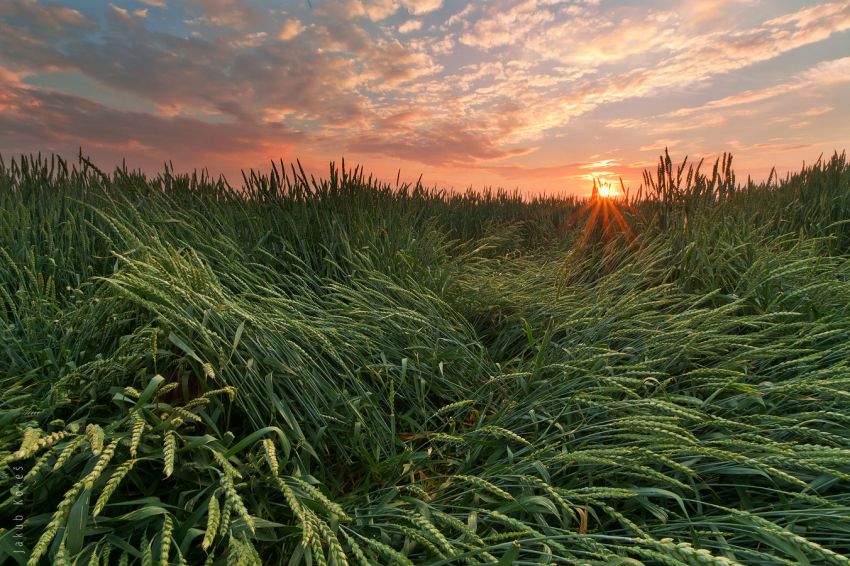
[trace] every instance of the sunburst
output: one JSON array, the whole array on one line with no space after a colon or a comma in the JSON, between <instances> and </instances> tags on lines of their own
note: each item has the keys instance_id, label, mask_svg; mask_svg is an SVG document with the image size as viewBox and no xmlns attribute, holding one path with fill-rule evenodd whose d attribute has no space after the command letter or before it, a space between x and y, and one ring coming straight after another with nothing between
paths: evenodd
<instances>
[{"instance_id":1,"label":"sunburst","mask_svg":"<svg viewBox=\"0 0 850 566\"><path fill-rule=\"evenodd\" d=\"M595 193L598 198L608 199L617 197L619 193L613 185L607 180L602 180L598 181L594 180Z\"/></svg>"},{"instance_id":2,"label":"sunburst","mask_svg":"<svg viewBox=\"0 0 850 566\"><path fill-rule=\"evenodd\" d=\"M580 246L588 243L595 236L604 240L610 240L616 232L622 233L630 243L633 239L632 231L621 210L623 193L614 186L610 181L594 179L593 190L589 199L570 219L571 224L580 222L584 218L584 226L579 242ZM622 186L622 179L619 184Z\"/></svg>"}]
</instances>

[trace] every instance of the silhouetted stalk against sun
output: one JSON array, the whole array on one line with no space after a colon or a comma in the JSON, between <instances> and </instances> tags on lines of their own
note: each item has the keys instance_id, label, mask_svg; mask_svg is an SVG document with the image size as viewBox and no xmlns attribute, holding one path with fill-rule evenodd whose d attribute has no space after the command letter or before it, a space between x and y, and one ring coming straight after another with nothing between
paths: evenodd
<instances>
[{"instance_id":1,"label":"silhouetted stalk against sun","mask_svg":"<svg viewBox=\"0 0 850 566\"><path fill-rule=\"evenodd\" d=\"M591 195L584 205L580 208L569 218L568 223L577 225L583 221L583 229L577 241L577 246L584 247L594 242L607 242L614 238L618 233L624 237L627 243L631 243L634 239L633 233L621 210L621 206L628 206L627 194L624 187L622 196L616 194L609 184L604 184L594 179Z\"/></svg>"}]
</instances>

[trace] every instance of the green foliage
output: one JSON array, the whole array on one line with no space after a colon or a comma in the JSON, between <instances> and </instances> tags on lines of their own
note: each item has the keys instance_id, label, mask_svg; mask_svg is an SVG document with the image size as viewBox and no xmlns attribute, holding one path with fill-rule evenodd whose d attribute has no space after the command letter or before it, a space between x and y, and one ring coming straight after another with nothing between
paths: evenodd
<instances>
[{"instance_id":1,"label":"green foliage","mask_svg":"<svg viewBox=\"0 0 850 566\"><path fill-rule=\"evenodd\" d=\"M122 168L107 176L82 157L75 168L60 159L25 158L0 165L0 524L18 527L0 530L0 561L23 564L694 564L847 564L850 551L850 324L850 168L841 154L781 180L737 185L728 155L707 175L664 157L642 191L616 204L630 231L588 228L576 220L591 203L497 193L452 195L420 186L387 186L332 164L327 180L309 179L299 166L246 175L242 192L203 174L175 175L170 168L153 180Z\"/></svg>"}]
</instances>

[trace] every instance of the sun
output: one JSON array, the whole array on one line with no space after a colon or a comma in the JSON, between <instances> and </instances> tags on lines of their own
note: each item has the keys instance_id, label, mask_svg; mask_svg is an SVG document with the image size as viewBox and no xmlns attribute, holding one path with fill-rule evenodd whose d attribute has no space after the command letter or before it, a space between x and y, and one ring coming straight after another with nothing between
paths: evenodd
<instances>
[{"instance_id":1,"label":"sun","mask_svg":"<svg viewBox=\"0 0 850 566\"><path fill-rule=\"evenodd\" d=\"M629 203L625 196L625 189L620 179L620 187L614 186L609 180L594 178L591 195L585 200L583 205L572 214L566 222L567 225L584 224L577 242L578 247L582 247L594 241L607 241L619 233L630 243L634 241L634 235L624 214L629 209Z\"/></svg>"},{"instance_id":2,"label":"sun","mask_svg":"<svg viewBox=\"0 0 850 566\"><path fill-rule=\"evenodd\" d=\"M610 182L606 181L599 181L597 185L597 193L598 197L603 198L612 198L618 196L618 191L612 186Z\"/></svg>"}]
</instances>

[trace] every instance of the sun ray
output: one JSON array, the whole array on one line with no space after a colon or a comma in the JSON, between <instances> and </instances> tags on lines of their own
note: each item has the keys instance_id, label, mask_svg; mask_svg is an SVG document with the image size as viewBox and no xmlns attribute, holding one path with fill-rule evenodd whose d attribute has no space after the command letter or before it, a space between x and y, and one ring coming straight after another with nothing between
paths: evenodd
<instances>
[{"instance_id":1,"label":"sun ray","mask_svg":"<svg viewBox=\"0 0 850 566\"><path fill-rule=\"evenodd\" d=\"M583 228L577 244L583 246L594 239L594 233L603 240L609 240L614 237L617 232L621 233L630 244L633 240L633 233L621 209L627 202L623 199L625 192L620 192L610 181L594 179L593 189L586 203L569 217L565 224L572 226L583 222Z\"/></svg>"}]
</instances>

